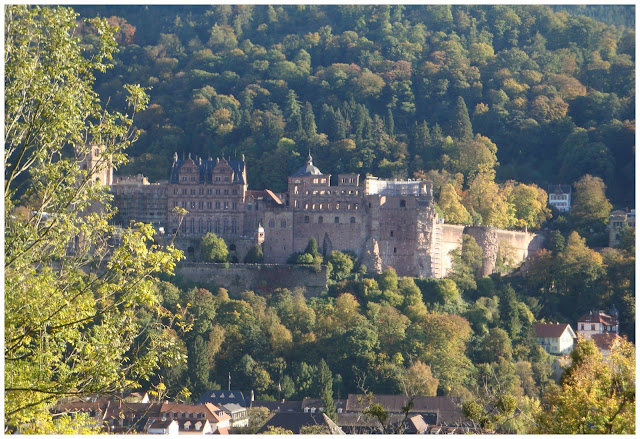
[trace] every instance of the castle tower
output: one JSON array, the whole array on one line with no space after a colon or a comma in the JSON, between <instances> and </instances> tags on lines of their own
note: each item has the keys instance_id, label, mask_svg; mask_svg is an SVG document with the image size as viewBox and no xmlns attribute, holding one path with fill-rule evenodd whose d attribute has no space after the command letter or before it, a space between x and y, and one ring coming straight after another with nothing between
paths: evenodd
<instances>
[{"instance_id":1,"label":"castle tower","mask_svg":"<svg viewBox=\"0 0 640 439\"><path fill-rule=\"evenodd\" d=\"M85 150L77 150L76 152L81 169L91 173L91 181L99 183L104 186L111 186L113 183L113 167L110 158L105 158L102 153L100 145L91 145Z\"/></svg>"}]
</instances>

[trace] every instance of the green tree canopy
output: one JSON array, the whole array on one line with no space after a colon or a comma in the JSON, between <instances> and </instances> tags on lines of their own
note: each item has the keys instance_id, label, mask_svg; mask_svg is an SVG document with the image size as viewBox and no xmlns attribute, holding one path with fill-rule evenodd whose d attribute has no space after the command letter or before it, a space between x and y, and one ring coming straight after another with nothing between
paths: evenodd
<instances>
[{"instance_id":1,"label":"green tree canopy","mask_svg":"<svg viewBox=\"0 0 640 439\"><path fill-rule=\"evenodd\" d=\"M139 224L122 232L122 246L109 248L107 239L115 230L107 223L112 213L107 192L96 176L105 175L109 166L121 164L125 158L123 150L137 138L130 116L104 111L93 88L94 72L106 70L116 45L106 20L95 19L83 24L92 28L95 34L89 45L82 44L75 32L77 14L69 8L8 6L5 11L5 337L5 431L54 433L66 423L52 420L49 409L60 397L101 393L109 394L136 387L163 364L184 362L184 355L160 318L171 315L162 307L152 279L153 273L170 272L182 253L172 248L164 249L153 243L153 227ZM148 99L142 88L129 86L129 115L143 109ZM12 214L20 205L19 192L25 189L30 200L29 215L19 216Z\"/></svg>"},{"instance_id":2,"label":"green tree canopy","mask_svg":"<svg viewBox=\"0 0 640 439\"><path fill-rule=\"evenodd\" d=\"M216 235L215 233L209 232L202 238L201 245L201 254L204 261L211 262L226 262L229 254L227 246L223 238Z\"/></svg>"}]
</instances>

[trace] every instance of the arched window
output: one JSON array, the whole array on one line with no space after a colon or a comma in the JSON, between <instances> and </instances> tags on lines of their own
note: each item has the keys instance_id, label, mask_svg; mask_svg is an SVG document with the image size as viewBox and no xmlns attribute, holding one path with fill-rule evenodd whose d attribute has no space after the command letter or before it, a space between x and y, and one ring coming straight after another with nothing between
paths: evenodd
<instances>
[{"instance_id":1,"label":"arched window","mask_svg":"<svg viewBox=\"0 0 640 439\"><path fill-rule=\"evenodd\" d=\"M340 222L339 217L336 216L334 219L334 223L336 223L336 224Z\"/></svg>"},{"instance_id":2,"label":"arched window","mask_svg":"<svg viewBox=\"0 0 640 439\"><path fill-rule=\"evenodd\" d=\"M356 223L356 218L352 216L351 218L350 216L350 223Z\"/></svg>"},{"instance_id":3,"label":"arched window","mask_svg":"<svg viewBox=\"0 0 640 439\"><path fill-rule=\"evenodd\" d=\"M236 246L235 244L232 244L229 246L229 250L232 251L236 251Z\"/></svg>"},{"instance_id":4,"label":"arched window","mask_svg":"<svg viewBox=\"0 0 640 439\"><path fill-rule=\"evenodd\" d=\"M285 228L286 226L286 220L281 220L280 225L281 228Z\"/></svg>"},{"instance_id":5,"label":"arched window","mask_svg":"<svg viewBox=\"0 0 640 439\"><path fill-rule=\"evenodd\" d=\"M275 221L274 219L270 219L269 222L269 227L271 228L275 227Z\"/></svg>"},{"instance_id":6,"label":"arched window","mask_svg":"<svg viewBox=\"0 0 640 439\"><path fill-rule=\"evenodd\" d=\"M318 219L318 223L321 223L319 224L323 223L323 216L319 216Z\"/></svg>"}]
</instances>

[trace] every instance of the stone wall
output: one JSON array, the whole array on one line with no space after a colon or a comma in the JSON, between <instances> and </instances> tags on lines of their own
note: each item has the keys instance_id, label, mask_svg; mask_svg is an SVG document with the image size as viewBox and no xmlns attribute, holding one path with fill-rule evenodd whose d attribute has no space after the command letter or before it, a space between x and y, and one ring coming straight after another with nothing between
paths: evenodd
<instances>
[{"instance_id":1,"label":"stone wall","mask_svg":"<svg viewBox=\"0 0 640 439\"><path fill-rule=\"evenodd\" d=\"M512 251L512 255L515 263L521 263L533 252L543 247L545 237L541 234L502 230L494 227L468 226L445 224L435 224L434 233L433 257L440 260L434 263L433 277L444 278L451 269L451 259L448 253L462 245L462 234L468 234L474 238L483 251L483 263L479 273L484 276L490 274L494 271L499 247L509 247Z\"/></svg>"},{"instance_id":2,"label":"stone wall","mask_svg":"<svg viewBox=\"0 0 640 439\"><path fill-rule=\"evenodd\" d=\"M195 282L201 282L205 284L213 283L217 286L226 288L230 294L238 294L243 291L250 290L262 294L267 293L276 288L287 288L291 290L297 287L305 286L305 297L319 296L327 287L327 266L320 266L319 270L312 266L288 265L253 264L225 264L184 262L177 265L175 271L176 275Z\"/></svg>"}]
</instances>

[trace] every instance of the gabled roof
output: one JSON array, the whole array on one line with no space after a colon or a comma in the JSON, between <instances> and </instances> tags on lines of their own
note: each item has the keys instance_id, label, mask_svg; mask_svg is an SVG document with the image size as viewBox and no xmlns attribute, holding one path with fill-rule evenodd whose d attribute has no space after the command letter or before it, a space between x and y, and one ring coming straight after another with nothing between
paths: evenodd
<instances>
[{"instance_id":1,"label":"gabled roof","mask_svg":"<svg viewBox=\"0 0 640 439\"><path fill-rule=\"evenodd\" d=\"M201 396L197 403L201 404L209 402L218 406L225 404L234 403L246 408L247 404L245 398L241 390L207 390Z\"/></svg>"},{"instance_id":2,"label":"gabled roof","mask_svg":"<svg viewBox=\"0 0 640 439\"><path fill-rule=\"evenodd\" d=\"M144 431L147 431L152 428L155 429L167 429L173 422L177 422L172 419L164 419L154 417L150 417L147 421L144 427Z\"/></svg>"},{"instance_id":3,"label":"gabled roof","mask_svg":"<svg viewBox=\"0 0 640 439\"><path fill-rule=\"evenodd\" d=\"M618 334L612 333L601 333L592 335L592 339L596 345L600 350L610 350L617 340L621 338Z\"/></svg>"},{"instance_id":4,"label":"gabled roof","mask_svg":"<svg viewBox=\"0 0 640 439\"><path fill-rule=\"evenodd\" d=\"M617 320L611 316L601 311L590 311L579 318L578 321L580 323L600 323L611 326L618 324Z\"/></svg>"},{"instance_id":5,"label":"gabled roof","mask_svg":"<svg viewBox=\"0 0 640 439\"><path fill-rule=\"evenodd\" d=\"M562 336L565 331L569 330L571 335L571 336L575 338L575 333L571 328L569 324L559 324L535 323L534 326L535 332L537 337L542 338L558 338Z\"/></svg>"},{"instance_id":6,"label":"gabled roof","mask_svg":"<svg viewBox=\"0 0 640 439\"><path fill-rule=\"evenodd\" d=\"M190 158L183 160L173 160L169 182L174 184L179 182L179 171L181 167L187 163L194 165L199 169L199 182L202 183L211 181L212 171L219 163L227 163L231 168L233 172L233 179L232 183L241 184L245 184L243 173L245 166L244 160L228 160L222 159L219 161L211 159L194 161Z\"/></svg>"},{"instance_id":7,"label":"gabled roof","mask_svg":"<svg viewBox=\"0 0 640 439\"><path fill-rule=\"evenodd\" d=\"M461 399L444 396L415 396L413 400L413 406L409 413L437 413L438 418L437 423L454 423L467 421L459 405ZM410 398L403 395L374 395L373 402L380 404L390 413L402 413L402 408L408 404ZM369 405L368 401L364 398L361 403L357 398L362 395L349 394L346 405L346 412L360 412Z\"/></svg>"},{"instance_id":8,"label":"gabled roof","mask_svg":"<svg viewBox=\"0 0 640 439\"><path fill-rule=\"evenodd\" d=\"M548 188L548 193L558 194L571 193L571 185L566 185L559 184L555 185L549 185Z\"/></svg>"},{"instance_id":9,"label":"gabled roof","mask_svg":"<svg viewBox=\"0 0 640 439\"><path fill-rule=\"evenodd\" d=\"M295 434L299 434L301 429L306 426L310 426L321 425L325 426L330 430L331 434L345 434L323 413L276 413L258 430L257 435L267 431L269 426L280 427L291 431Z\"/></svg>"}]
</instances>

